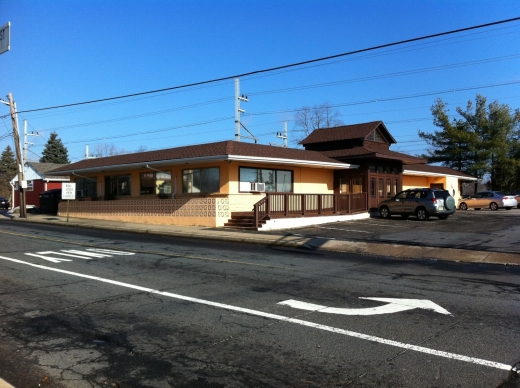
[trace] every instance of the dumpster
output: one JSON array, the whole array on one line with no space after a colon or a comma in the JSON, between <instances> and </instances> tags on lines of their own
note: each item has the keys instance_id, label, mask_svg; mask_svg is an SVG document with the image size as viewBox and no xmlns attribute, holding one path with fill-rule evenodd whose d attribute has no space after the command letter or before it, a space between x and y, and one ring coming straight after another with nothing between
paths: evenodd
<instances>
[{"instance_id":1,"label":"dumpster","mask_svg":"<svg viewBox=\"0 0 520 388\"><path fill-rule=\"evenodd\" d=\"M58 214L58 204L61 200L61 195L62 189L54 189L43 192L39 194L40 206L40 211L43 213L47 213Z\"/></svg>"}]
</instances>

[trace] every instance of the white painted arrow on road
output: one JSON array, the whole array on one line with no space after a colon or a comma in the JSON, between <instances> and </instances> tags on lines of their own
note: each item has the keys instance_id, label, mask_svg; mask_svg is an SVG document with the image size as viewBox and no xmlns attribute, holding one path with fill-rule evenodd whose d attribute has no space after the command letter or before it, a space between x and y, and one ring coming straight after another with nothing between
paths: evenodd
<instances>
[{"instance_id":1,"label":"white painted arrow on road","mask_svg":"<svg viewBox=\"0 0 520 388\"><path fill-rule=\"evenodd\" d=\"M362 297L361 299L373 300L388 303L385 305L369 308L339 308L331 307L292 300L288 300L280 302L277 304L286 305L298 309L317 312L344 315L372 315L394 313L419 308L430 310L443 314L452 315L450 312L429 300L421 299L378 298Z\"/></svg>"}]
</instances>

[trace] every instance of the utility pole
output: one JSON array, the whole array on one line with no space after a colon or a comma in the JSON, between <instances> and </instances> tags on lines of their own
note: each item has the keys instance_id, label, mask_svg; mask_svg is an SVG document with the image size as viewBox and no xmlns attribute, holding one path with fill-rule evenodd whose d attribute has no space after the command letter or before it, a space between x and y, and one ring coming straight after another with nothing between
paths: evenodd
<instances>
[{"instance_id":1,"label":"utility pole","mask_svg":"<svg viewBox=\"0 0 520 388\"><path fill-rule=\"evenodd\" d=\"M287 122L284 122L284 129L283 133L277 132L277 133L276 137L279 138L283 139L284 143L283 147L286 148L287 148L287 138L288 140L287 131Z\"/></svg>"},{"instance_id":2,"label":"utility pole","mask_svg":"<svg viewBox=\"0 0 520 388\"><path fill-rule=\"evenodd\" d=\"M16 111L16 105L12 97L12 93L8 93L8 97L10 110L13 128L13 135L15 144L16 156L18 167L18 178L20 197L20 218L27 218L26 210L25 195L25 189L27 184L24 178L24 161L22 156L22 152L20 146L20 141L18 127L18 123Z\"/></svg>"},{"instance_id":3,"label":"utility pole","mask_svg":"<svg viewBox=\"0 0 520 388\"><path fill-rule=\"evenodd\" d=\"M275 137L283 139L284 142L283 145L281 145L274 143L268 143L272 146L275 146L280 147L287 148L287 138L288 140L287 131L287 122L284 122L284 131L282 132L277 132Z\"/></svg>"},{"instance_id":4,"label":"utility pole","mask_svg":"<svg viewBox=\"0 0 520 388\"><path fill-rule=\"evenodd\" d=\"M240 142L240 129L241 125L240 116L241 113L245 113L245 110L241 109L240 106L240 101L248 102L248 100L247 96L241 95L240 94L240 83L239 78L235 78L235 140L239 142Z\"/></svg>"},{"instance_id":5,"label":"utility pole","mask_svg":"<svg viewBox=\"0 0 520 388\"><path fill-rule=\"evenodd\" d=\"M248 97L240 94L240 87L239 78L235 78L235 141L240 142L241 137L240 132L241 127L245 129L249 134L250 136L245 135L244 137L254 140L256 145L258 139L240 122L240 114L246 111L240 108L240 101L249 102Z\"/></svg>"}]
</instances>

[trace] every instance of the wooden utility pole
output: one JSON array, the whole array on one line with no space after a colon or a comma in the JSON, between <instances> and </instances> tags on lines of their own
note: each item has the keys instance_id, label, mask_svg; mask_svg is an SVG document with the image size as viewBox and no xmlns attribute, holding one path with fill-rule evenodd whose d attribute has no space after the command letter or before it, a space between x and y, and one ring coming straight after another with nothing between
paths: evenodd
<instances>
[{"instance_id":1,"label":"wooden utility pole","mask_svg":"<svg viewBox=\"0 0 520 388\"><path fill-rule=\"evenodd\" d=\"M18 184L20 195L20 218L27 218L25 198L25 188L21 186L27 185L24 178L24 162L22 159L22 152L20 147L20 143L18 125L16 114L16 107L12 97L12 93L9 93L8 96L9 103L12 122L13 128L13 135L15 144L16 156L18 167Z\"/></svg>"}]
</instances>

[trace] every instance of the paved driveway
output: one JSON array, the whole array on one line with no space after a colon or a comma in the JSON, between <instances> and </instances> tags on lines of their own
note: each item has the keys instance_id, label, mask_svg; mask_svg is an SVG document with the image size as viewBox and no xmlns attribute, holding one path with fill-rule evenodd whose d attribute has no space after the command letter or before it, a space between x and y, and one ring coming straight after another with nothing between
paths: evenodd
<instances>
[{"instance_id":1,"label":"paved driveway","mask_svg":"<svg viewBox=\"0 0 520 388\"><path fill-rule=\"evenodd\" d=\"M339 222L308 227L292 229L288 233L296 235L330 238L340 240L366 241L428 246L458 248L475 250L520 253L520 209L494 211L488 210L477 210L458 211L446 220L440 220L434 217L426 221L420 221L412 216L406 220L398 216L387 219L380 218L378 213L373 213L372 218L368 219L344 222Z\"/></svg>"}]
</instances>

